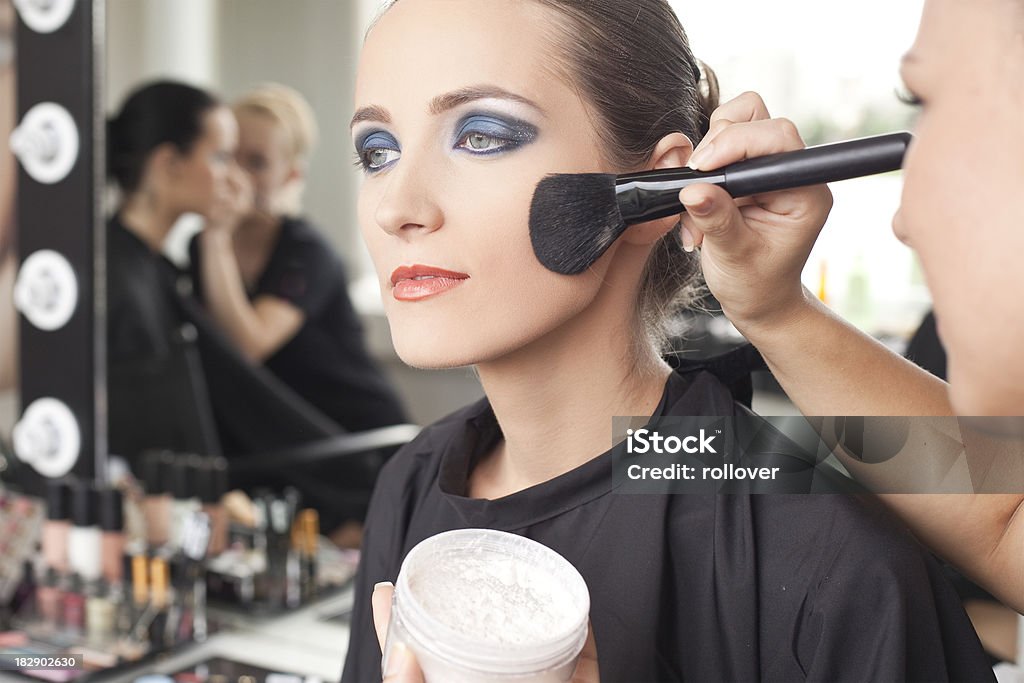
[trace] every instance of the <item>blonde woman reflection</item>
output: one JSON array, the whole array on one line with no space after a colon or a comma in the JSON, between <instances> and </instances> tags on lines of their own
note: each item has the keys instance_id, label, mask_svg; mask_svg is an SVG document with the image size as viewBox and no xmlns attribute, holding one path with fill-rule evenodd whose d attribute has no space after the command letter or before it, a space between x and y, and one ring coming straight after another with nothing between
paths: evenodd
<instances>
[{"instance_id":1,"label":"blonde woman reflection","mask_svg":"<svg viewBox=\"0 0 1024 683\"><path fill-rule=\"evenodd\" d=\"M611 416L741 415L723 379L692 363L672 369L660 356L667 319L699 280L696 258L682 250L675 218L635 226L586 273L570 278L545 271L532 252L527 224L537 182L549 173L614 172L683 166L706 129L714 98L668 0L401 0L391 5L368 34L357 75L352 140L365 177L359 196L359 223L375 264L396 349L405 362L418 367L475 366L488 397L429 427L385 466L370 508L343 682L381 680L379 633L387 616L386 585L378 589L376 630L370 595L378 582L394 582L405 555L418 541L449 529L484 527L518 533L554 548L577 567L590 587L593 642L577 679L618 681L991 680L991 672L957 598L913 540L867 502L848 496L771 496L623 495L611 484ZM798 206L823 218L819 189L795 200Z\"/></svg>"},{"instance_id":2,"label":"blonde woman reflection","mask_svg":"<svg viewBox=\"0 0 1024 683\"><path fill-rule=\"evenodd\" d=\"M6 140L16 124L16 83L14 33L15 12L9 0L0 0L0 138L3 142L0 146L0 394L16 384L17 345L17 317L13 306L12 293L17 264L14 241L15 237L15 198L16 164Z\"/></svg>"}]
</instances>

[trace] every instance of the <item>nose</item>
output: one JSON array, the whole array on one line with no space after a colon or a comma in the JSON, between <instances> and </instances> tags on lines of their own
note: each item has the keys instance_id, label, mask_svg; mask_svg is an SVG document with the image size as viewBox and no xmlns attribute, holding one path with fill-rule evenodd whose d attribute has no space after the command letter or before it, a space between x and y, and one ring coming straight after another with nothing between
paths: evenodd
<instances>
[{"instance_id":1,"label":"nose","mask_svg":"<svg viewBox=\"0 0 1024 683\"><path fill-rule=\"evenodd\" d=\"M404 159L388 173L387 187L375 211L375 220L381 229L390 234L404 238L434 232L443 226L443 213L435 198L429 174L417 171Z\"/></svg>"}]
</instances>

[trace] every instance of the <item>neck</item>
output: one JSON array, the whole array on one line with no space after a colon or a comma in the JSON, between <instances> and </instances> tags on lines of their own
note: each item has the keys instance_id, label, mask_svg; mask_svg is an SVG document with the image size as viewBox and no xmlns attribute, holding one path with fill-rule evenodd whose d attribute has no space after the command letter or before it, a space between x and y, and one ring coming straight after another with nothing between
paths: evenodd
<instances>
[{"instance_id":1,"label":"neck","mask_svg":"<svg viewBox=\"0 0 1024 683\"><path fill-rule=\"evenodd\" d=\"M235 244L259 244L272 243L280 231L283 220L279 217L263 211L253 210L240 223L235 233Z\"/></svg>"},{"instance_id":2,"label":"neck","mask_svg":"<svg viewBox=\"0 0 1024 683\"><path fill-rule=\"evenodd\" d=\"M610 303L596 302L590 309L545 337L512 354L477 366L483 385L502 430L505 441L474 470L469 494L493 499L547 481L582 465L612 447L612 416L651 416L661 399L670 370L651 348L639 357L632 341L639 332L631 322L623 321L610 329L606 312L610 310L631 310L631 302L608 287Z\"/></svg>"},{"instance_id":3,"label":"neck","mask_svg":"<svg viewBox=\"0 0 1024 683\"><path fill-rule=\"evenodd\" d=\"M155 252L161 252L167 236L181 215L181 211L173 211L164 207L160 207L156 202L143 197L141 193L136 193L125 200L118 213L125 227L143 241Z\"/></svg>"}]
</instances>

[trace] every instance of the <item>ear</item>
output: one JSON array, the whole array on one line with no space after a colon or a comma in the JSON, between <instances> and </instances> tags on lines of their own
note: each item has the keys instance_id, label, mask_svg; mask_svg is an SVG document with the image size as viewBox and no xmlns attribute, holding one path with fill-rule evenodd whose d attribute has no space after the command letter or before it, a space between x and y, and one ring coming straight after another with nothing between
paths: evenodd
<instances>
[{"instance_id":1,"label":"ear","mask_svg":"<svg viewBox=\"0 0 1024 683\"><path fill-rule=\"evenodd\" d=\"M673 132L660 140L652 155L652 162L648 169L679 168L685 166L693 152L694 146L687 136L680 132ZM655 243L671 230L679 221L679 216L672 216L633 226L628 228L621 239L635 245L647 245Z\"/></svg>"},{"instance_id":2,"label":"ear","mask_svg":"<svg viewBox=\"0 0 1024 683\"><path fill-rule=\"evenodd\" d=\"M181 174L182 156L174 145L170 143L164 143L155 148L151 153L147 166L147 171L156 181L176 181Z\"/></svg>"}]
</instances>

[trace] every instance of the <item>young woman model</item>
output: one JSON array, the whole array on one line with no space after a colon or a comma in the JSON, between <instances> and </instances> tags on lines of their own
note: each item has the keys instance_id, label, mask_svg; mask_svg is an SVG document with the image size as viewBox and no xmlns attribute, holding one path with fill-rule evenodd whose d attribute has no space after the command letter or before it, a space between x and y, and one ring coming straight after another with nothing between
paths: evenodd
<instances>
[{"instance_id":1,"label":"young woman model","mask_svg":"<svg viewBox=\"0 0 1024 683\"><path fill-rule=\"evenodd\" d=\"M570 278L547 272L533 256L528 231L529 206L538 181L548 173L615 172L686 165L713 103L702 100L699 71L677 18L664 0L496 0L401 0L389 8L368 35L359 67L352 137L366 176L359 198L359 222L376 265L397 352L417 367L475 366L488 398L429 427L385 467L371 505L343 682L380 680L380 653L371 614L370 589L379 582L394 581L406 553L423 538L454 528L487 527L523 534L555 549L579 569L590 588L592 629L601 677L613 681L737 680L983 680L992 676L959 603L913 540L860 500L845 496L768 496L622 495L613 490L610 464L611 416L732 415L738 410L725 384L712 374L692 367L673 372L659 354L665 317L697 276L696 259L682 250L673 218L634 227L585 274ZM823 211L815 201L804 198L806 211Z\"/></svg>"}]
</instances>

